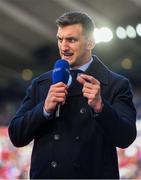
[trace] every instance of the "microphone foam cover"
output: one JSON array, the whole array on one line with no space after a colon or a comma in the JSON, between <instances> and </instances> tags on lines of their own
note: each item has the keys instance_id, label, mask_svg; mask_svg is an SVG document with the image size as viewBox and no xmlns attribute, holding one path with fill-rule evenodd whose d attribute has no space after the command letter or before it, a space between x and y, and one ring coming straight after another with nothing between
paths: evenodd
<instances>
[{"instance_id":1,"label":"microphone foam cover","mask_svg":"<svg viewBox=\"0 0 141 180\"><path fill-rule=\"evenodd\" d=\"M52 75L52 80L53 84L60 82L62 82L66 84L68 83L69 76L70 72L70 67L68 61L64 60L65 59L60 59L58 60L57 60L54 66L53 72Z\"/></svg>"}]
</instances>

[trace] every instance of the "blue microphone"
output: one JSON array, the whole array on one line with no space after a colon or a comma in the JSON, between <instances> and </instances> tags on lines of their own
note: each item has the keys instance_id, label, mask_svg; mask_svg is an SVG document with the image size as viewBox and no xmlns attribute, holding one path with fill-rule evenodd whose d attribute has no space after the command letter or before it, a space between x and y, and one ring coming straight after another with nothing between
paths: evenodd
<instances>
[{"instance_id":1,"label":"blue microphone","mask_svg":"<svg viewBox=\"0 0 141 180\"><path fill-rule=\"evenodd\" d=\"M68 61L67 61L63 59L58 59L60 60L57 60L54 66L52 77L52 80L53 84L60 82L64 82L62 83L67 84L69 79L70 69L70 67Z\"/></svg>"},{"instance_id":2,"label":"blue microphone","mask_svg":"<svg viewBox=\"0 0 141 180\"><path fill-rule=\"evenodd\" d=\"M57 60L54 66L53 72L52 75L52 80L53 84L55 84L59 82L64 82L62 83L67 84L69 79L70 71L70 67L68 61L67 61L63 59L58 59L60 60ZM56 112L56 117L59 117L60 115L60 110L61 104L58 104L58 106Z\"/></svg>"}]
</instances>

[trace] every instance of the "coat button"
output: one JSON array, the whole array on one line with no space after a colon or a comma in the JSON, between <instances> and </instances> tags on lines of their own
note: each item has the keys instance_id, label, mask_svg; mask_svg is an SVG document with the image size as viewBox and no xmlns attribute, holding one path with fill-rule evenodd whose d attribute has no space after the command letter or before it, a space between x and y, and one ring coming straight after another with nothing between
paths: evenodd
<instances>
[{"instance_id":1,"label":"coat button","mask_svg":"<svg viewBox=\"0 0 141 180\"><path fill-rule=\"evenodd\" d=\"M77 136L74 138L78 141L81 139L79 138L81 137Z\"/></svg>"},{"instance_id":2,"label":"coat button","mask_svg":"<svg viewBox=\"0 0 141 180\"><path fill-rule=\"evenodd\" d=\"M80 111L81 115L82 114L86 113L86 108L81 108Z\"/></svg>"},{"instance_id":3,"label":"coat button","mask_svg":"<svg viewBox=\"0 0 141 180\"><path fill-rule=\"evenodd\" d=\"M57 162L56 161L52 161L51 163L51 167L56 168L57 166Z\"/></svg>"},{"instance_id":4,"label":"coat button","mask_svg":"<svg viewBox=\"0 0 141 180\"><path fill-rule=\"evenodd\" d=\"M59 140L60 139L60 135L58 134L54 134L54 140Z\"/></svg>"}]
</instances>

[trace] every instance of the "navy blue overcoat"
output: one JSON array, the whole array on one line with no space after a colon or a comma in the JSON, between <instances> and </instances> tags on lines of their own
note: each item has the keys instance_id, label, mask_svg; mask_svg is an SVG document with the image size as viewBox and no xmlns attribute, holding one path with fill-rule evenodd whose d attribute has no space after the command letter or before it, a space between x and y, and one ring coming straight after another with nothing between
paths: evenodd
<instances>
[{"instance_id":1,"label":"navy blue overcoat","mask_svg":"<svg viewBox=\"0 0 141 180\"><path fill-rule=\"evenodd\" d=\"M119 178L119 174L117 156L116 147L125 148L129 146L134 140L136 136L136 127L135 123L136 119L136 112L132 100L132 94L130 84L126 78L111 71L95 56L93 56L93 61L85 73L94 76L101 84L101 95L103 100L104 106L101 114L97 115L87 103L87 99L82 96L82 86L77 81L70 86L65 104L61 106L60 117L56 117L55 113L48 119L45 118L43 114L43 108L44 102L51 84L52 71L43 74L32 81L32 83L28 89L25 97L15 116L12 120L9 127L9 133L11 140L15 146L20 147L27 145L34 139L34 143L31 160L30 177L32 179L50 179L54 178L69 179L83 178L90 179L90 178L113 179Z\"/></svg>"}]
</instances>

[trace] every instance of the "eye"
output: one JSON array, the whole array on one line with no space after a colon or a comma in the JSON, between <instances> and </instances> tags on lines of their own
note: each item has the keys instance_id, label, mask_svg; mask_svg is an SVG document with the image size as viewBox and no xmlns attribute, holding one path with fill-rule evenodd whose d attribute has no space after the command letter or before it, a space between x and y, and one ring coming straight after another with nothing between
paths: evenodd
<instances>
[{"instance_id":1,"label":"eye","mask_svg":"<svg viewBox=\"0 0 141 180\"><path fill-rule=\"evenodd\" d=\"M57 38L58 42L62 43L61 42L64 40L62 38L58 37Z\"/></svg>"},{"instance_id":2,"label":"eye","mask_svg":"<svg viewBox=\"0 0 141 180\"><path fill-rule=\"evenodd\" d=\"M67 37L67 41L71 43L74 43L78 40L76 38L72 37L68 38Z\"/></svg>"}]
</instances>

